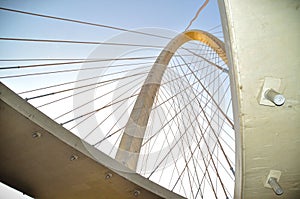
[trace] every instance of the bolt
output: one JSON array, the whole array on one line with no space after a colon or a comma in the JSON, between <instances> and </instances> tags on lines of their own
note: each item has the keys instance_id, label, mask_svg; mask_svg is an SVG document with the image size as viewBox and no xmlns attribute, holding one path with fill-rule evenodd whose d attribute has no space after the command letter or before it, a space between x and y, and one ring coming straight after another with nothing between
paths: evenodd
<instances>
[{"instance_id":1,"label":"bolt","mask_svg":"<svg viewBox=\"0 0 300 199\"><path fill-rule=\"evenodd\" d=\"M283 105L285 101L285 97L281 94L272 89L268 89L264 94L265 98L272 102L276 105L279 106Z\"/></svg>"},{"instance_id":2,"label":"bolt","mask_svg":"<svg viewBox=\"0 0 300 199\"><path fill-rule=\"evenodd\" d=\"M41 133L39 132L33 132L32 134L32 138L36 139L37 138L41 137Z\"/></svg>"},{"instance_id":3,"label":"bolt","mask_svg":"<svg viewBox=\"0 0 300 199\"><path fill-rule=\"evenodd\" d=\"M268 182L272 188L276 195L281 195L283 194L283 190L277 181L277 179L273 177L270 177L268 181Z\"/></svg>"},{"instance_id":4,"label":"bolt","mask_svg":"<svg viewBox=\"0 0 300 199\"><path fill-rule=\"evenodd\" d=\"M73 155L70 157L70 161L73 161L78 159L78 156L77 155Z\"/></svg>"},{"instance_id":5,"label":"bolt","mask_svg":"<svg viewBox=\"0 0 300 199\"><path fill-rule=\"evenodd\" d=\"M134 190L133 195L134 193L134 195L136 198L139 194L140 196L140 191L138 190Z\"/></svg>"},{"instance_id":6,"label":"bolt","mask_svg":"<svg viewBox=\"0 0 300 199\"><path fill-rule=\"evenodd\" d=\"M112 175L111 173L107 173L105 177L105 179L109 179L113 176Z\"/></svg>"}]
</instances>

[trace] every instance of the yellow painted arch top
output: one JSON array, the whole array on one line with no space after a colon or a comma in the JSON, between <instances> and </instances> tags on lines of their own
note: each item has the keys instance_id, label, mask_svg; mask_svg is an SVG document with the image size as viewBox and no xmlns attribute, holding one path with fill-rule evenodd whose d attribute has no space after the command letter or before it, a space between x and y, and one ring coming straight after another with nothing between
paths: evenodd
<instances>
[{"instance_id":1,"label":"yellow painted arch top","mask_svg":"<svg viewBox=\"0 0 300 199\"><path fill-rule=\"evenodd\" d=\"M214 50L226 64L228 63L228 59L226 55L225 47L224 42L223 42L216 37L209 33L204 31L198 30L190 30L185 32L184 31L184 35L190 38L193 40L199 41L205 44Z\"/></svg>"}]
</instances>

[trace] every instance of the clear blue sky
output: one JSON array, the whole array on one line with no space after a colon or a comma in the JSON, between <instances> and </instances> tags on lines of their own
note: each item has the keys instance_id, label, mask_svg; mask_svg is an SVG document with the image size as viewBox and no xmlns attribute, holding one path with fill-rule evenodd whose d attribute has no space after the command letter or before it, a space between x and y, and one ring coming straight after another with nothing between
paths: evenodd
<instances>
[{"instance_id":1,"label":"clear blue sky","mask_svg":"<svg viewBox=\"0 0 300 199\"><path fill-rule=\"evenodd\" d=\"M113 26L128 29L134 29L147 27L164 28L170 29L179 32L184 31L188 24L204 1L204 0L127 0L84 0L19 0L0 0L0 7L15 9L42 14L72 19ZM47 39L77 40L92 41L104 41L110 38L111 36L119 33L118 31L95 27L30 16L0 10L0 37L32 38ZM0 41L0 59L17 58L60 57L86 57L94 47L88 46L83 46L79 48L74 48L66 50L62 49L58 46L47 46L34 43L27 43ZM191 29L196 29L207 30L220 24L217 4L217 0L211 0L207 6L192 25ZM21 194L17 194L0 185L0 198L27 198Z\"/></svg>"},{"instance_id":2,"label":"clear blue sky","mask_svg":"<svg viewBox=\"0 0 300 199\"><path fill-rule=\"evenodd\" d=\"M0 0L1 7L6 7L39 13L69 18L104 24L131 29L145 27L159 27L168 28L174 30L181 31L185 29L188 23L193 17L204 0L188 0L184 1L174 0L126 0L128 1L116 0L105 1L93 0L80 1L76 0L48 0L43 1L39 0L22 1L12 0ZM79 39L102 39L103 35L107 36L100 28L92 28L87 32L85 26L75 25L77 32L69 32L71 25L66 25L66 23L56 24L60 31L52 29L52 24L58 21L50 20L38 19L34 17L25 17L21 15L13 14L1 10L1 28L1 35L18 36L22 36L69 37L68 33L72 33L72 37ZM198 20L194 23L192 28L203 29L208 29L215 25L219 24L219 17L216 13L218 12L217 4L216 0L211 0L205 9L200 15Z\"/></svg>"},{"instance_id":3,"label":"clear blue sky","mask_svg":"<svg viewBox=\"0 0 300 199\"><path fill-rule=\"evenodd\" d=\"M47 15L78 20L107 25L128 29L149 28L164 28L179 32L184 31L188 24L205 0L188 0L184 1L174 0L130 0L126 1L118 0L112 0L108 1L94 0L81 1L77 0L32 0L28 1L14 0L0 0L0 6L2 7L20 10ZM99 42L104 41L122 32L104 28L73 23L37 17L0 10L0 37L26 38L43 39L76 40L83 41L95 41ZM94 45L85 45L75 46L62 44L58 45L50 45L43 43L22 42L0 41L0 59L21 58L86 58L95 47ZM204 10L200 14L198 18L190 28L195 29L207 30L220 24L219 9L218 11L217 0L211 0ZM2 62L0 66L6 66L13 63L6 63ZM6 84L9 83L6 79L2 81ZM25 65L31 63L27 62Z\"/></svg>"},{"instance_id":4,"label":"clear blue sky","mask_svg":"<svg viewBox=\"0 0 300 199\"><path fill-rule=\"evenodd\" d=\"M189 22L194 16L199 7L203 4L204 0L188 0L184 1L174 0L126 0L128 1L116 0L105 1L93 0L82 1L76 0L32 0L28 1L6 0L0 0L0 6L32 12L61 17L120 27L127 29L132 29L148 27L165 28L181 32L186 28ZM83 25L36 17L13 13L5 11L0 11L0 33L1 37L14 37L29 38L52 39L84 40L93 41L103 41L120 32L103 28ZM218 13L217 0L211 0L199 17L193 24L192 28L196 29L207 30L221 23L220 22ZM12 45L12 42L1 42L0 56L6 58L14 56L18 51L21 44ZM85 50L80 50L78 54L83 53ZM25 50L21 53L30 53ZM18 55L18 57L26 57L23 55Z\"/></svg>"}]
</instances>

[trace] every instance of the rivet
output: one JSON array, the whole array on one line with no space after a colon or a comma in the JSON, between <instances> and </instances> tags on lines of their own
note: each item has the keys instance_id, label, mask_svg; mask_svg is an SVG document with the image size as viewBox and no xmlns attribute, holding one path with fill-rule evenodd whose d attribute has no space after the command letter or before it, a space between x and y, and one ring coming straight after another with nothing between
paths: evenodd
<instances>
[{"instance_id":1,"label":"rivet","mask_svg":"<svg viewBox=\"0 0 300 199\"><path fill-rule=\"evenodd\" d=\"M140 191L138 190L134 190L133 195L136 197L140 195Z\"/></svg>"},{"instance_id":2,"label":"rivet","mask_svg":"<svg viewBox=\"0 0 300 199\"><path fill-rule=\"evenodd\" d=\"M78 159L78 156L77 155L73 155L71 156L70 157L70 161L73 161Z\"/></svg>"},{"instance_id":3,"label":"rivet","mask_svg":"<svg viewBox=\"0 0 300 199\"><path fill-rule=\"evenodd\" d=\"M109 179L113 176L112 175L111 173L106 173L105 179Z\"/></svg>"},{"instance_id":4,"label":"rivet","mask_svg":"<svg viewBox=\"0 0 300 199\"><path fill-rule=\"evenodd\" d=\"M35 138L40 138L41 137L41 133L39 132L33 132L32 134L32 138L37 139Z\"/></svg>"}]
</instances>

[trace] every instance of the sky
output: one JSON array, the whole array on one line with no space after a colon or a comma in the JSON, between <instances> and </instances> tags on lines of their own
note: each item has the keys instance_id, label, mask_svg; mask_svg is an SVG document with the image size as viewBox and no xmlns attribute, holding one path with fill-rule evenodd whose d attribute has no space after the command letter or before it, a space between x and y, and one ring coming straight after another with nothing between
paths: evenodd
<instances>
[{"instance_id":1,"label":"sky","mask_svg":"<svg viewBox=\"0 0 300 199\"><path fill-rule=\"evenodd\" d=\"M158 0L147 1L135 0L124 1L120 0L103 1L91 0L86 1L72 0L55 0L49 1L32 0L28 1L8 0L0 0L0 6L3 7L41 14L55 16L65 18L118 27L126 29L153 28L163 28L178 32L184 31L188 24L204 1L200 0L189 0L185 1L173 0L166 0L162 1ZM72 40L85 41L95 41L99 42L107 40L113 36L120 33L120 31L104 28L48 19L0 10L0 37L46 39ZM19 58L61 58L65 57L86 58L96 47L92 45L86 45L76 46L59 44L51 45L43 43L4 41L2 39L0 47L0 59ZM219 12L217 4L217 0L211 0L193 24L190 29L195 29L208 30L220 24ZM7 80L0 80L10 85L15 92L19 88L22 90L26 89L22 83L15 82L12 84ZM1 65L8 65L13 63L8 63L2 62ZM7 74L2 72L2 75Z\"/></svg>"},{"instance_id":2,"label":"sky","mask_svg":"<svg viewBox=\"0 0 300 199\"><path fill-rule=\"evenodd\" d=\"M0 0L0 7L13 9L42 14L78 20L128 29L149 28L163 28L172 30L178 32L183 32L199 8L204 2L204 0L147 0L105 0L84 0L86 1L73 0ZM115 35L121 32L119 31L97 27L58 21L57 20L41 18L0 10L0 37L48 39L74 40L85 41L105 41ZM0 40L0 59L19 58L31 58L46 57L50 58L61 57L70 57L85 58L94 50L94 46L82 46L78 49L73 46L51 45L21 42L4 41ZM217 4L217 0L211 0L193 24L190 29L195 29L208 30L220 24L219 12ZM2 184L0 186L0 198L29 198L21 193L16 192ZM16 90L25 88L23 84L6 80L0 80L8 84ZM0 70L0 76L5 74ZM0 62L1 66L6 63Z\"/></svg>"}]
</instances>

